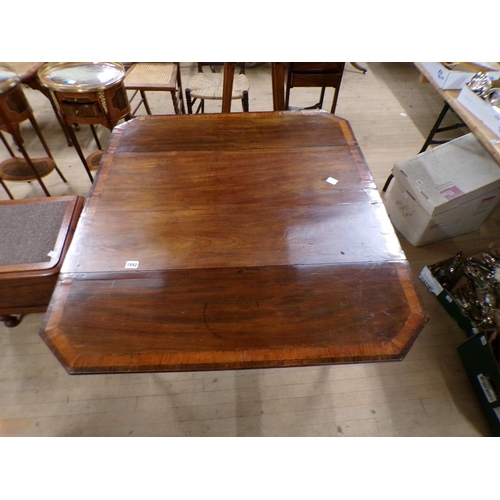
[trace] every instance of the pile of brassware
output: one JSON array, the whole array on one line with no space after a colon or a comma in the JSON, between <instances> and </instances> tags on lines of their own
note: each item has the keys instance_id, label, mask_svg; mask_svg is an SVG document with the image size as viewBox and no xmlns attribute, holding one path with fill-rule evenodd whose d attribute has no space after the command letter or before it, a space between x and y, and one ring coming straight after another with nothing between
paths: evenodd
<instances>
[{"instance_id":1,"label":"pile of brassware","mask_svg":"<svg viewBox=\"0 0 500 500\"><path fill-rule=\"evenodd\" d=\"M461 251L453 257L430 266L429 268L435 278L453 297L461 309L464 315L468 317L473 327L479 332L486 334L495 355L496 359L500 361L500 248L490 249L472 257L465 258Z\"/></svg>"},{"instance_id":2,"label":"pile of brassware","mask_svg":"<svg viewBox=\"0 0 500 500\"><path fill-rule=\"evenodd\" d=\"M500 79L494 80L487 73L481 72L476 73L468 84L468 87L492 106L495 107L500 113Z\"/></svg>"}]
</instances>

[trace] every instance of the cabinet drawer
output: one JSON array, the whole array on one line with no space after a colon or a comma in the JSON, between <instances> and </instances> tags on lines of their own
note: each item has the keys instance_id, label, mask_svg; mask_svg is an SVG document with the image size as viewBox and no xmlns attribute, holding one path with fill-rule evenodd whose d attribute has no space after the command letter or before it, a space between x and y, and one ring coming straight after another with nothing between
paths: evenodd
<instances>
[{"instance_id":1,"label":"cabinet drawer","mask_svg":"<svg viewBox=\"0 0 500 500\"><path fill-rule=\"evenodd\" d=\"M92 118L99 117L101 114L99 107L97 103L88 103L66 102L61 102L60 105L61 111L64 115L68 117L79 118Z\"/></svg>"}]
</instances>

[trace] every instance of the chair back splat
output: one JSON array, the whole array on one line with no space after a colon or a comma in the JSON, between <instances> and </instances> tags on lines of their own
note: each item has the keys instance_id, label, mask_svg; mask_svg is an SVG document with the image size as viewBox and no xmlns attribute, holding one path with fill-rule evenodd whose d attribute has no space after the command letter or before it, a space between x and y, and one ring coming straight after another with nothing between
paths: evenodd
<instances>
[{"instance_id":1,"label":"chair back splat","mask_svg":"<svg viewBox=\"0 0 500 500\"><path fill-rule=\"evenodd\" d=\"M198 64L198 73L190 79L185 89L186 97L186 105L189 114L196 113L205 113L205 100L217 100L222 101L222 113L230 113L232 100L241 100L242 104L242 108L244 112L249 112L249 81L245 74L245 63L224 63L204 62ZM198 106L195 111L194 106L198 100ZM239 72L235 71L238 66Z\"/></svg>"},{"instance_id":2,"label":"chair back splat","mask_svg":"<svg viewBox=\"0 0 500 500\"><path fill-rule=\"evenodd\" d=\"M285 109L290 109L290 92L292 88L301 87L316 87L321 88L319 102L304 109L322 109L326 88L331 87L335 90L331 110L331 114L335 113L341 83L345 66L345 62L290 62L288 65L288 71L285 101Z\"/></svg>"}]
</instances>

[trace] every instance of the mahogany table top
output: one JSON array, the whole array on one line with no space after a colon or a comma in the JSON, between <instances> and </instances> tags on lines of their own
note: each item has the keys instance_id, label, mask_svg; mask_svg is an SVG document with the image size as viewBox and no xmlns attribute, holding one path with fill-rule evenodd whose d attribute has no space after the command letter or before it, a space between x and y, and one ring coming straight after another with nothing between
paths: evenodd
<instances>
[{"instance_id":1,"label":"mahogany table top","mask_svg":"<svg viewBox=\"0 0 500 500\"><path fill-rule=\"evenodd\" d=\"M348 122L323 111L246 113L138 117L115 128L68 253L40 335L70 373L88 373L199 370L308 365L402 359L427 320L406 259Z\"/></svg>"}]
</instances>

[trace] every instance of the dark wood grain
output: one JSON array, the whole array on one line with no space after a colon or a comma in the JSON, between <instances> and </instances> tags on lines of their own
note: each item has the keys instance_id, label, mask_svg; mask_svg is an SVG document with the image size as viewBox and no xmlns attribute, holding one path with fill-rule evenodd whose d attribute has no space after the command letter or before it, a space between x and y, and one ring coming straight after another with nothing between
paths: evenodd
<instances>
[{"instance_id":1,"label":"dark wood grain","mask_svg":"<svg viewBox=\"0 0 500 500\"><path fill-rule=\"evenodd\" d=\"M40 335L70 373L201 370L320 364L403 359L426 320L407 262L348 123L325 112L270 113L158 116L139 118L115 128L66 260ZM125 269L126 261L139 261L138 269ZM337 184L327 183L328 176L338 180Z\"/></svg>"}]
</instances>

